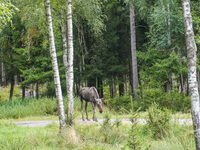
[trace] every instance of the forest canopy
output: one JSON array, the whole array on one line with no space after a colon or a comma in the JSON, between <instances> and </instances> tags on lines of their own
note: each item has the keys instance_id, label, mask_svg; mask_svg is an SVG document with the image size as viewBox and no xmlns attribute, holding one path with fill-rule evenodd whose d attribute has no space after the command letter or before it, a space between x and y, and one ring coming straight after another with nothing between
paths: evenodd
<instances>
[{"instance_id":1,"label":"forest canopy","mask_svg":"<svg viewBox=\"0 0 200 150\"><path fill-rule=\"evenodd\" d=\"M138 97L136 98L139 103L137 107L142 106L144 111L153 101L178 111L186 109L178 105L186 106L189 111L190 105L188 95L187 62L187 57L185 43L184 28L181 2L177 0L142 0L138 1L118 0L74 0L72 2L73 24L74 66L74 94L78 95L79 89L84 86L95 86L99 93L100 97L106 97L108 102L114 105L118 106L118 101L112 98L119 99L123 97L120 103L127 103L127 99L133 92L132 88L133 84L132 80L130 23L129 12L129 4L133 3L135 14L136 50L139 82ZM50 97L55 96L55 91L53 81L53 74L51 62L51 58L49 52L48 34L43 0L38 0L34 1L28 0L13 0L11 1L1 0L0 7L1 29L0 34L0 86L6 86L14 82L19 85L24 91L32 89L36 92L37 97L44 96ZM66 85L65 70L63 62L63 46L61 26L62 26L62 13L65 13L65 0L51 1L53 25L59 70L61 81L62 92L66 95ZM200 45L199 30L199 1L191 1L191 8L193 19L193 26L197 48L198 50ZM197 63L198 78L199 80L200 74L199 58ZM41 90L40 86L44 86L46 90ZM66 14L63 19L68 19ZM131 106L123 106L128 109ZM199 57L199 53L197 50L197 56Z\"/></svg>"}]
</instances>

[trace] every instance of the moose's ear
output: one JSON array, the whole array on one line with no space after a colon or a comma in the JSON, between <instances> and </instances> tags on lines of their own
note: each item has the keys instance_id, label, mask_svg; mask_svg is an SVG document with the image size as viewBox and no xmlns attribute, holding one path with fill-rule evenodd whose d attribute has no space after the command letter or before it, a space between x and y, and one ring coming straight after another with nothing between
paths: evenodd
<instances>
[{"instance_id":1,"label":"moose's ear","mask_svg":"<svg viewBox=\"0 0 200 150\"><path fill-rule=\"evenodd\" d=\"M101 98L102 101L106 99L105 98Z\"/></svg>"},{"instance_id":2,"label":"moose's ear","mask_svg":"<svg viewBox=\"0 0 200 150\"><path fill-rule=\"evenodd\" d=\"M102 99L94 99L95 102L98 102Z\"/></svg>"}]
</instances>

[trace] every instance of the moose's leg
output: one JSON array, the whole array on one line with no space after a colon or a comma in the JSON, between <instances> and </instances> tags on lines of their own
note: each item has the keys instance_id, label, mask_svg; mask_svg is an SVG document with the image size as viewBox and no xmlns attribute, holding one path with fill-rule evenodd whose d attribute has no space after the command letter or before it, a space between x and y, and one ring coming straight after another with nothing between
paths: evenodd
<instances>
[{"instance_id":1,"label":"moose's leg","mask_svg":"<svg viewBox=\"0 0 200 150\"><path fill-rule=\"evenodd\" d=\"M85 103L85 106L86 118L89 122L90 120L88 118L87 108L88 104L87 100Z\"/></svg>"},{"instance_id":2,"label":"moose's leg","mask_svg":"<svg viewBox=\"0 0 200 150\"><path fill-rule=\"evenodd\" d=\"M83 112L83 99L81 97L81 108L82 116L82 120L85 121L84 119Z\"/></svg>"},{"instance_id":3,"label":"moose's leg","mask_svg":"<svg viewBox=\"0 0 200 150\"><path fill-rule=\"evenodd\" d=\"M98 121L96 116L96 112L95 107L96 107L96 103L93 103L92 101L93 113L93 121L99 122Z\"/></svg>"}]
</instances>

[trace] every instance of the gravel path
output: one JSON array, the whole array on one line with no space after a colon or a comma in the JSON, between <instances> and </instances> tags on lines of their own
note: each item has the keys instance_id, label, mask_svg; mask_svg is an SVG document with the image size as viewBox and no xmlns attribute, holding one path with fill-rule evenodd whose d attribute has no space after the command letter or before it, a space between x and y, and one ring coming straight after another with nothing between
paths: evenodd
<instances>
[{"instance_id":1,"label":"gravel path","mask_svg":"<svg viewBox=\"0 0 200 150\"><path fill-rule=\"evenodd\" d=\"M26 121L12 122L18 126L27 127L43 127L53 123L55 123L59 124L59 121L57 120L46 120L42 121ZM192 120L190 119L173 119L172 121L175 123L177 123L181 125L185 124L186 125L190 125L192 124ZM103 123L103 119L98 119L98 122L90 121L75 120L76 123L83 124L99 124ZM138 124L146 124L147 120L148 119L137 119ZM122 123L124 124L126 123L131 124L131 121L128 119L121 119ZM114 122L115 120L116 119L111 119L111 122Z\"/></svg>"}]
</instances>

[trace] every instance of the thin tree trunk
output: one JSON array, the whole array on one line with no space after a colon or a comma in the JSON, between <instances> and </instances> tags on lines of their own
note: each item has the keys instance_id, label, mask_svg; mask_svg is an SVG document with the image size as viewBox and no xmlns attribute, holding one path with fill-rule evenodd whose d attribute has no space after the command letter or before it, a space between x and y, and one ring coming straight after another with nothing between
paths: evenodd
<instances>
[{"instance_id":1,"label":"thin tree trunk","mask_svg":"<svg viewBox=\"0 0 200 150\"><path fill-rule=\"evenodd\" d=\"M26 91L25 85L22 84L21 86L22 88L22 98L24 101L25 95L25 89ZM22 76L21 79L22 82L25 80Z\"/></svg>"},{"instance_id":2,"label":"thin tree trunk","mask_svg":"<svg viewBox=\"0 0 200 150\"><path fill-rule=\"evenodd\" d=\"M2 86L6 86L6 75L5 66L3 62L1 64L2 66L1 70L2 68L2 73L1 71L2 75L2 77L1 75L2 79L1 82L2 80Z\"/></svg>"},{"instance_id":3,"label":"thin tree trunk","mask_svg":"<svg viewBox=\"0 0 200 150\"><path fill-rule=\"evenodd\" d=\"M116 87L115 83L111 81L109 85L110 92L110 96L111 98L115 98L117 92L116 91Z\"/></svg>"},{"instance_id":4,"label":"thin tree trunk","mask_svg":"<svg viewBox=\"0 0 200 150\"><path fill-rule=\"evenodd\" d=\"M30 95L32 101L34 97L34 93L33 84L30 84L30 89L31 87L30 94Z\"/></svg>"},{"instance_id":5,"label":"thin tree trunk","mask_svg":"<svg viewBox=\"0 0 200 150\"><path fill-rule=\"evenodd\" d=\"M74 54L73 43L73 32L72 15L72 9L71 11L72 5L71 0L66 1L68 2L68 81L69 85L67 94L68 96L68 115L69 119L72 118L73 112L74 99L73 98L73 88L74 80L73 63Z\"/></svg>"},{"instance_id":6,"label":"thin tree trunk","mask_svg":"<svg viewBox=\"0 0 200 150\"><path fill-rule=\"evenodd\" d=\"M10 95L9 100L11 101L13 96L14 86L14 74L13 69L14 71L13 61L13 57L11 53L11 72L12 70L10 81L11 86L10 89ZM12 42L11 41L11 43L12 43Z\"/></svg>"},{"instance_id":7,"label":"thin tree trunk","mask_svg":"<svg viewBox=\"0 0 200 150\"><path fill-rule=\"evenodd\" d=\"M44 0L44 3L46 11L47 22L48 26L49 38L50 52L52 63L53 72L54 76L54 80L56 95L57 100L58 104L59 116L60 129L63 130L66 124L65 121L65 116L63 100L62 92L61 88L59 72L57 61L56 51L55 46L54 36L53 29L51 13L50 2L50 0Z\"/></svg>"},{"instance_id":8,"label":"thin tree trunk","mask_svg":"<svg viewBox=\"0 0 200 150\"><path fill-rule=\"evenodd\" d=\"M166 92L170 92L171 88L171 80L169 79L167 79L165 86L165 90Z\"/></svg>"},{"instance_id":9,"label":"thin tree trunk","mask_svg":"<svg viewBox=\"0 0 200 150\"><path fill-rule=\"evenodd\" d=\"M9 100L12 101L13 94L14 88L14 75L11 75L11 82L10 80L11 84L10 91L10 95Z\"/></svg>"},{"instance_id":10,"label":"thin tree trunk","mask_svg":"<svg viewBox=\"0 0 200 150\"><path fill-rule=\"evenodd\" d=\"M183 10L183 14L185 30L186 45L187 51L188 69L188 79L190 96L191 100L192 112L192 116L194 132L195 139L196 145L196 149L199 150L200 150L200 111L199 96L197 79L196 68L196 63L197 59L196 52L197 50L195 42L193 29L192 22L192 18L190 8L190 0L182 0Z\"/></svg>"},{"instance_id":11,"label":"thin tree trunk","mask_svg":"<svg viewBox=\"0 0 200 150\"><path fill-rule=\"evenodd\" d=\"M39 99L39 83L37 81L36 86L36 99Z\"/></svg>"},{"instance_id":12,"label":"thin tree trunk","mask_svg":"<svg viewBox=\"0 0 200 150\"><path fill-rule=\"evenodd\" d=\"M97 87L99 95L102 99L103 95L103 83L102 78L98 78L97 80L98 84L98 89Z\"/></svg>"},{"instance_id":13,"label":"thin tree trunk","mask_svg":"<svg viewBox=\"0 0 200 150\"><path fill-rule=\"evenodd\" d=\"M119 96L123 96L124 94L124 83L119 83Z\"/></svg>"},{"instance_id":14,"label":"thin tree trunk","mask_svg":"<svg viewBox=\"0 0 200 150\"><path fill-rule=\"evenodd\" d=\"M18 76L16 74L14 77L14 84L17 85L18 85Z\"/></svg>"},{"instance_id":15,"label":"thin tree trunk","mask_svg":"<svg viewBox=\"0 0 200 150\"><path fill-rule=\"evenodd\" d=\"M137 61L136 52L136 39L135 24L135 19L134 8L131 2L130 5L130 22L131 38L131 48L132 64L132 72L133 84L132 89L133 87L133 93L136 98L138 95L136 91L137 90L139 86L138 75Z\"/></svg>"},{"instance_id":16,"label":"thin tree trunk","mask_svg":"<svg viewBox=\"0 0 200 150\"><path fill-rule=\"evenodd\" d=\"M180 74L180 82L181 90L179 91L183 92L184 90L184 85L183 78L183 74Z\"/></svg>"},{"instance_id":17,"label":"thin tree trunk","mask_svg":"<svg viewBox=\"0 0 200 150\"><path fill-rule=\"evenodd\" d=\"M68 54L67 43L67 24L65 20L64 14L63 10L61 13L62 17L61 15L62 20L61 27L62 34L63 48L63 61L65 68L66 82L66 89L68 92L68 86L69 88L68 81L68 56L67 52Z\"/></svg>"}]
</instances>

